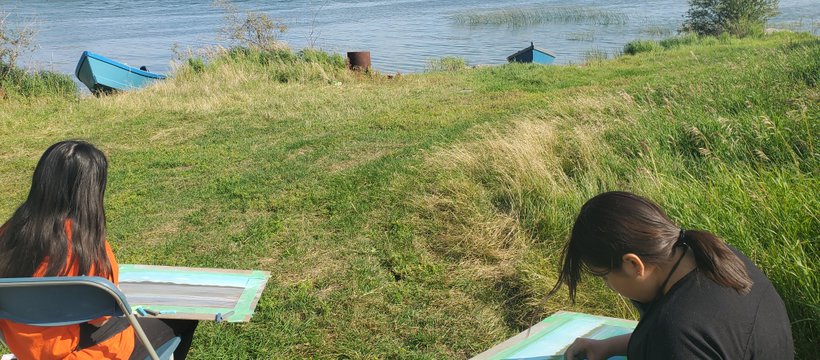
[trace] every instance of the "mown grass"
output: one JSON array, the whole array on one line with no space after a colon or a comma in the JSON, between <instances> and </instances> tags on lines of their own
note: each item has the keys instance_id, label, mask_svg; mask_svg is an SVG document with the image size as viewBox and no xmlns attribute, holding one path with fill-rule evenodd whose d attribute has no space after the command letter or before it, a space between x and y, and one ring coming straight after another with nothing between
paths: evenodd
<instances>
[{"instance_id":1,"label":"mown grass","mask_svg":"<svg viewBox=\"0 0 820 360\"><path fill-rule=\"evenodd\" d=\"M267 269L273 275L250 324L203 324L197 334L191 358L467 358L524 329L533 320L560 309L634 318L628 303L595 281L583 284L578 304L569 305L565 292L545 303L542 298L555 280L560 247L582 202L602 190L632 190L660 202L682 226L712 230L749 255L769 275L788 306L800 358L816 355L820 324L820 279L818 275L818 157L817 152L819 41L808 35L781 33L759 39L689 40L641 54L576 66L549 67L520 64L389 78L346 72L332 61L311 61L296 54L260 54L242 51L180 70L176 78L143 91L80 99L51 95L0 99L0 195L0 217L7 217L25 196L36 159L49 144L65 138L86 138L105 150L111 162L107 204L110 240L121 263Z\"/></svg>"},{"instance_id":2,"label":"mown grass","mask_svg":"<svg viewBox=\"0 0 820 360\"><path fill-rule=\"evenodd\" d=\"M551 6L549 7L521 8L519 7L477 11L467 11L456 14L451 18L458 24L473 26L491 25L496 26L501 25L515 27L524 27L542 24L555 23L563 24L570 23L602 25L622 25L628 22L629 16L620 12L592 7L574 6L565 6L561 7Z\"/></svg>"}]
</instances>

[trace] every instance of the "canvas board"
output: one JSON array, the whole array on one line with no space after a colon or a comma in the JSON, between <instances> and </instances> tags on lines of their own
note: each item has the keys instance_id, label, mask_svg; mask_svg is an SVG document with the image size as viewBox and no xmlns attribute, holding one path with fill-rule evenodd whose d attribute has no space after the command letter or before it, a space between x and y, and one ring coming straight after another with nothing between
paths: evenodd
<instances>
[{"instance_id":1,"label":"canvas board","mask_svg":"<svg viewBox=\"0 0 820 360\"><path fill-rule=\"evenodd\" d=\"M629 333L638 325L636 321L572 312L559 311L534 326L472 358L474 360L541 360L564 359L563 354L576 338L583 337L597 339L603 339ZM613 357L609 360L620 359L627 359L624 357Z\"/></svg>"},{"instance_id":2,"label":"canvas board","mask_svg":"<svg viewBox=\"0 0 820 360\"><path fill-rule=\"evenodd\" d=\"M254 270L240 270L205 268L175 267L147 265L121 264L119 268L119 287L126 296L129 304L135 311L138 306L160 314L154 315L149 313L147 316L172 319L217 320L231 322L249 322L270 276L269 272Z\"/></svg>"}]
</instances>

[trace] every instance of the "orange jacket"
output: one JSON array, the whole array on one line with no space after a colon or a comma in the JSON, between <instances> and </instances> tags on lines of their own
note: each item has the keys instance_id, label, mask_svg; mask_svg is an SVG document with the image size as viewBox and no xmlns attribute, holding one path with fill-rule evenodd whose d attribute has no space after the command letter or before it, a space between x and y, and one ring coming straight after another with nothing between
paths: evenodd
<instances>
[{"instance_id":1,"label":"orange jacket","mask_svg":"<svg viewBox=\"0 0 820 360\"><path fill-rule=\"evenodd\" d=\"M74 325L50 327L42 327L25 325L6 320L0 320L0 329L10 350L21 360L34 359L128 359L134 348L134 329L130 327L103 342L88 348L76 351L79 341L79 325ZM71 223L68 219L65 226L66 236L69 243L69 255L67 261L68 276L77 276L79 272L78 266L71 253ZM105 247L113 271L109 278L114 284L118 284L118 263L109 245L106 240ZM45 272L47 264L47 259L38 268L33 277L41 277ZM95 325L101 325L107 318L102 318L89 322ZM93 267L90 276L95 274Z\"/></svg>"}]
</instances>

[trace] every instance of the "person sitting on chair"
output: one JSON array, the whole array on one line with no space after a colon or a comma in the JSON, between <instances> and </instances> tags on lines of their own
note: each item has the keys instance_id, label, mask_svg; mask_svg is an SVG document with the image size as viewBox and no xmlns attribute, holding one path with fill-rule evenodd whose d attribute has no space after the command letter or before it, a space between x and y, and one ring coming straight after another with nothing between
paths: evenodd
<instances>
[{"instance_id":1,"label":"person sitting on chair","mask_svg":"<svg viewBox=\"0 0 820 360\"><path fill-rule=\"evenodd\" d=\"M0 229L0 277L87 276L99 276L118 284L118 263L106 239L106 220L103 202L107 179L107 160L104 154L91 144L83 141L63 141L50 146L41 157L34 171L31 188L27 198ZM30 326L0 319L0 329L10 350L20 359L145 359L148 355L146 348L139 343L133 329L125 317L103 317L83 324L51 327ZM152 344L161 344L179 335L181 342L173 354L176 360L185 360L198 322L191 320L171 320L151 318L139 318L139 322Z\"/></svg>"}]
</instances>

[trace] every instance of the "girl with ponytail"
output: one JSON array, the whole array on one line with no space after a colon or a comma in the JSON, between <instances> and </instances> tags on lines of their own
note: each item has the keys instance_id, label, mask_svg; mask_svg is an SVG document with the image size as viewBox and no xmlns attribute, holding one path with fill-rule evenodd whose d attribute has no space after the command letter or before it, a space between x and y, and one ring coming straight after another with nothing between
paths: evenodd
<instances>
[{"instance_id":1,"label":"girl with ponytail","mask_svg":"<svg viewBox=\"0 0 820 360\"><path fill-rule=\"evenodd\" d=\"M641 318L633 333L602 340L579 338L566 350L566 358L606 359L616 355L628 355L628 359L790 359L794 357L790 324L783 302L766 276L744 255L708 231L686 230L675 224L659 206L648 200L627 192L608 192L597 195L584 204L574 224L570 238L564 249L562 268L553 293L566 283L573 303L583 271L603 278L611 289L630 299L640 312Z\"/></svg>"}]
</instances>

